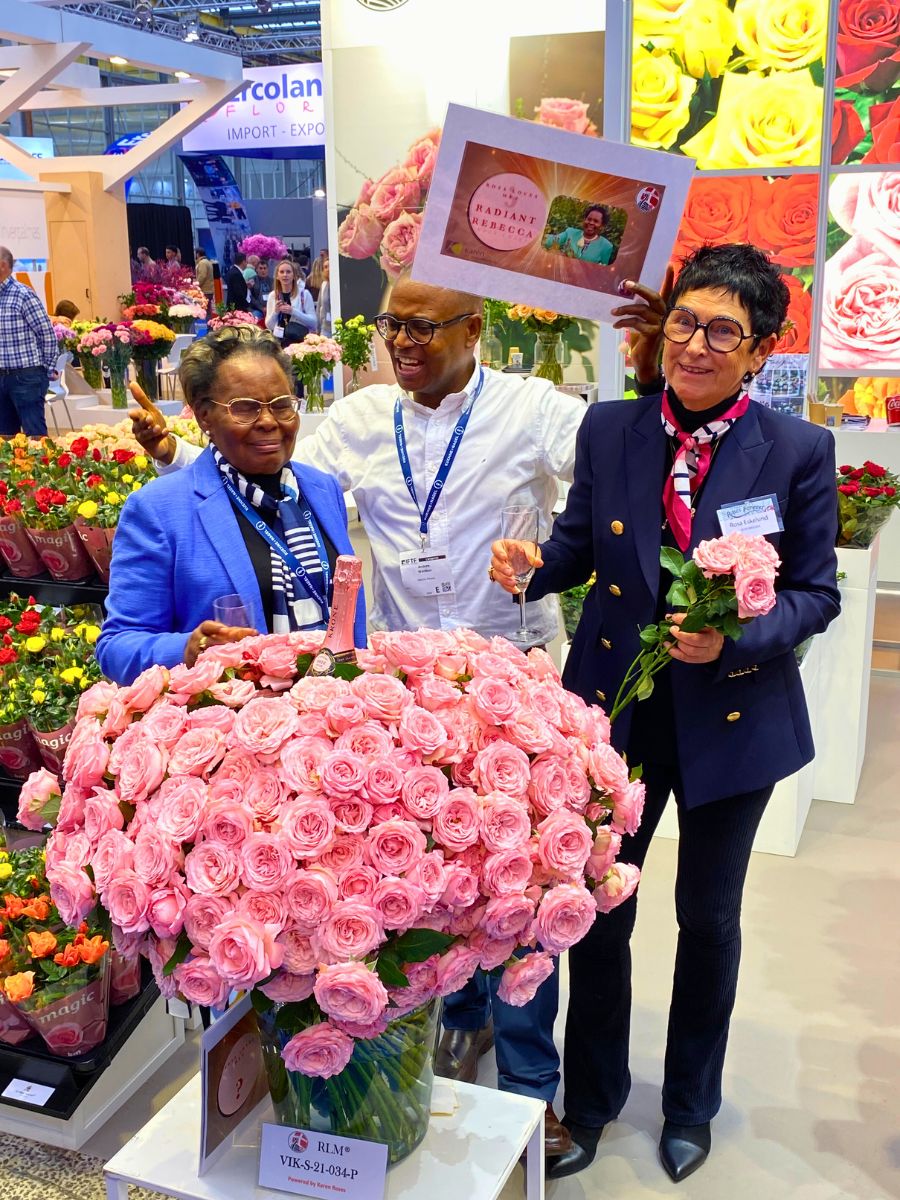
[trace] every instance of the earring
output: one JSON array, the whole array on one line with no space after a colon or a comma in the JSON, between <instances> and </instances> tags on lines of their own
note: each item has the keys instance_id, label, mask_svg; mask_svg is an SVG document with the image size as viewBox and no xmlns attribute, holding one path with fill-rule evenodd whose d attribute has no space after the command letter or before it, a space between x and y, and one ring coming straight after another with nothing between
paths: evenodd
<instances>
[{"instance_id":1,"label":"earring","mask_svg":"<svg viewBox=\"0 0 900 1200\"><path fill-rule=\"evenodd\" d=\"M741 382L744 390L748 391L755 377L755 373L748 370L744 375Z\"/></svg>"}]
</instances>

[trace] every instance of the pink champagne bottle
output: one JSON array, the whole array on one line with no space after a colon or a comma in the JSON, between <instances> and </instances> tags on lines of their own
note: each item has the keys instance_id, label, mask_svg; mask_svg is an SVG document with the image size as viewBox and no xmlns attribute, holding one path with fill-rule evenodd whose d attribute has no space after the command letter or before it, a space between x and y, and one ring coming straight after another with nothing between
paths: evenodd
<instances>
[{"instance_id":1,"label":"pink champagne bottle","mask_svg":"<svg viewBox=\"0 0 900 1200\"><path fill-rule=\"evenodd\" d=\"M329 622L322 647L315 656L307 672L308 676L322 676L334 674L335 666L339 663L355 663L354 628L358 595L362 582L362 561L355 556L341 555L336 560L333 589L333 599Z\"/></svg>"}]
</instances>

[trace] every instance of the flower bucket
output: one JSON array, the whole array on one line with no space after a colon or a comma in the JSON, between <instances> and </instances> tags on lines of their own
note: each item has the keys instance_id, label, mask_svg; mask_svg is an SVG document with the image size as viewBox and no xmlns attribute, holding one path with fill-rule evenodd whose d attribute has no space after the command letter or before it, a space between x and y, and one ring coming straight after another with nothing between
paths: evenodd
<instances>
[{"instance_id":1,"label":"flower bucket","mask_svg":"<svg viewBox=\"0 0 900 1200\"><path fill-rule=\"evenodd\" d=\"M33 1035L33 1031L28 1023L13 1004L6 1000L5 996L0 993L0 1043L11 1045L17 1045Z\"/></svg>"},{"instance_id":2,"label":"flower bucket","mask_svg":"<svg viewBox=\"0 0 900 1200\"><path fill-rule=\"evenodd\" d=\"M110 1006L116 1006L122 1004L132 999L139 993L141 986L141 959L139 955L129 957L111 948L110 953Z\"/></svg>"},{"instance_id":3,"label":"flower bucket","mask_svg":"<svg viewBox=\"0 0 900 1200\"><path fill-rule=\"evenodd\" d=\"M29 724L30 731L38 747L44 766L51 772L57 775L61 774L66 750L71 739L75 724L74 719L58 729L50 731L41 731Z\"/></svg>"},{"instance_id":4,"label":"flower bucket","mask_svg":"<svg viewBox=\"0 0 900 1200\"><path fill-rule=\"evenodd\" d=\"M24 779L41 766L41 755L24 718L9 725L0 725L0 763L13 778Z\"/></svg>"},{"instance_id":5,"label":"flower bucket","mask_svg":"<svg viewBox=\"0 0 900 1200\"><path fill-rule=\"evenodd\" d=\"M83 544L100 580L105 584L109 584L113 540L115 533L115 527L109 528L104 528L87 524L83 518L77 517L74 523L77 534Z\"/></svg>"},{"instance_id":6,"label":"flower bucket","mask_svg":"<svg viewBox=\"0 0 900 1200\"><path fill-rule=\"evenodd\" d=\"M28 530L29 535L36 546L46 568L54 579L65 581L82 580L94 573L92 563L82 545L74 526L69 526L56 530Z\"/></svg>"},{"instance_id":7,"label":"flower bucket","mask_svg":"<svg viewBox=\"0 0 900 1200\"><path fill-rule=\"evenodd\" d=\"M67 979L83 981L90 971L95 976L92 980L40 1007L36 1002L44 997L44 993L38 993L16 1005L19 1012L44 1041L48 1049L54 1054L64 1057L71 1057L84 1054L97 1047L106 1037L109 1007L109 986L110 982L109 957L107 953L100 962L98 969L86 966L70 973Z\"/></svg>"},{"instance_id":8,"label":"flower bucket","mask_svg":"<svg viewBox=\"0 0 900 1200\"><path fill-rule=\"evenodd\" d=\"M14 517L3 515L0 519L0 553L8 566L10 573L19 578L32 578L44 573L46 567L22 524Z\"/></svg>"},{"instance_id":9,"label":"flower bucket","mask_svg":"<svg viewBox=\"0 0 900 1200\"><path fill-rule=\"evenodd\" d=\"M257 1016L276 1120L280 1123L314 1131L386 1143L391 1165L407 1157L424 1138L429 1123L433 1075L432 1063L439 1022L440 1001L435 1000L390 1023L381 1037L357 1041L350 1061L341 1072L329 1078L315 1078L287 1069L280 1053L285 1044L305 1025L301 1022L280 1020L287 1028L278 1028L278 1011L302 1006L276 1004L274 1008Z\"/></svg>"},{"instance_id":10,"label":"flower bucket","mask_svg":"<svg viewBox=\"0 0 900 1200\"><path fill-rule=\"evenodd\" d=\"M547 379L556 385L561 384L563 380L563 343L561 333L544 333L538 332L536 336L534 348L534 364L531 374L535 376Z\"/></svg>"}]
</instances>

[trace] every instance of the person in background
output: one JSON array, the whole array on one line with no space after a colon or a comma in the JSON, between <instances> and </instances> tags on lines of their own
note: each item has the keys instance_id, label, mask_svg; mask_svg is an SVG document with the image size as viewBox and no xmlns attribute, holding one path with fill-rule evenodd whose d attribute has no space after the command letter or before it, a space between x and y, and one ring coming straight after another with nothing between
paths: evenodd
<instances>
[{"instance_id":1,"label":"person in background","mask_svg":"<svg viewBox=\"0 0 900 1200\"><path fill-rule=\"evenodd\" d=\"M265 314L265 325L285 347L303 340L308 332L317 330L317 320L314 302L309 292L299 280L293 264L290 259L281 259L276 270L274 286L267 300Z\"/></svg>"},{"instance_id":2,"label":"person in background","mask_svg":"<svg viewBox=\"0 0 900 1200\"><path fill-rule=\"evenodd\" d=\"M312 263L307 280L307 286L315 300L317 300L324 276L324 265L327 258L327 251L322 251Z\"/></svg>"},{"instance_id":3,"label":"person in background","mask_svg":"<svg viewBox=\"0 0 900 1200\"><path fill-rule=\"evenodd\" d=\"M252 254L247 257L245 265L243 269L244 276L248 284L251 285L257 274L257 267L259 263L259 255Z\"/></svg>"},{"instance_id":4,"label":"person in background","mask_svg":"<svg viewBox=\"0 0 900 1200\"><path fill-rule=\"evenodd\" d=\"M201 247L196 247L195 252L195 269L198 286L206 298L207 302L207 316L212 310L215 290L213 264Z\"/></svg>"},{"instance_id":5,"label":"person in background","mask_svg":"<svg viewBox=\"0 0 900 1200\"><path fill-rule=\"evenodd\" d=\"M233 309L245 311L248 309L249 295L248 287L244 273L247 257L245 253L239 250L234 253L234 259L226 277L226 306Z\"/></svg>"},{"instance_id":6,"label":"person in background","mask_svg":"<svg viewBox=\"0 0 900 1200\"><path fill-rule=\"evenodd\" d=\"M342 491L334 476L314 467L290 462L300 422L285 355L273 336L251 327L227 327L194 341L181 357L178 374L186 401L210 442L189 469L153 483L128 497L116 530L105 621L96 648L103 673L123 685L152 665L192 664L207 645L230 642L257 633L326 628L336 556L352 552ZM213 620L215 599L237 593L249 611L249 624L235 627ZM355 628L356 645L366 645L365 604L358 605ZM139 388L134 391L139 403L149 403Z\"/></svg>"},{"instance_id":7,"label":"person in background","mask_svg":"<svg viewBox=\"0 0 900 1200\"><path fill-rule=\"evenodd\" d=\"M321 335L330 337L332 333L331 302L330 297L330 265L327 256L323 262L319 293L316 302L316 309L318 325L318 331Z\"/></svg>"},{"instance_id":8,"label":"person in background","mask_svg":"<svg viewBox=\"0 0 900 1200\"><path fill-rule=\"evenodd\" d=\"M270 274L269 263L268 259L261 259L256 269L259 292L259 296L263 306L263 316L266 303L269 295L272 291L273 285L272 278Z\"/></svg>"},{"instance_id":9,"label":"person in background","mask_svg":"<svg viewBox=\"0 0 900 1200\"><path fill-rule=\"evenodd\" d=\"M670 664L656 678L651 696L628 706L613 722L613 744L644 772L645 802L637 831L623 838L618 861L641 866L671 793L677 803L679 830L675 907L679 930L666 1045L659 1154L666 1172L676 1183L703 1165L711 1147L710 1122L721 1106L723 1066L741 953L741 898L755 834L776 782L800 770L815 755L795 648L837 617L835 447L831 432L750 402L747 390L777 344L790 296L779 269L753 245L704 246L686 260L666 303L654 293L634 320L642 341L634 363L653 369L661 342L663 376L644 399L593 405L579 433L573 486L548 541L527 551L536 568L525 597L544 597L584 583L596 572L566 664L562 682L588 702L611 704L640 647L639 630L649 622L671 621ZM593 1162L604 1126L617 1118L629 1094L628 1046L631 1004L631 936L636 916L637 894L595 922L587 936L569 952L570 994L565 1040L565 1119L575 1146L547 1168L551 1179L575 1173ZM736 642L709 628L682 630L683 615L668 613L671 576L659 566L663 547L689 554L731 529L728 510L754 497L774 499L778 517L742 531L765 534L780 561L775 609L748 622ZM508 593L514 589L508 542L496 542L489 572Z\"/></svg>"},{"instance_id":10,"label":"person in background","mask_svg":"<svg viewBox=\"0 0 900 1200\"><path fill-rule=\"evenodd\" d=\"M13 278L14 256L6 246L0 246L0 435L11 436L21 431L31 437L46 437L45 399L49 378L54 377L59 348L50 317L35 292Z\"/></svg>"},{"instance_id":11,"label":"person in background","mask_svg":"<svg viewBox=\"0 0 900 1200\"><path fill-rule=\"evenodd\" d=\"M250 254L244 272L248 287L248 298L249 310L261 319L265 314L265 304L261 297L258 272L260 264L260 259L258 255Z\"/></svg>"},{"instance_id":12,"label":"person in background","mask_svg":"<svg viewBox=\"0 0 900 1200\"><path fill-rule=\"evenodd\" d=\"M140 267L145 268L154 266L154 261L147 247L142 246L138 248L136 256Z\"/></svg>"},{"instance_id":13,"label":"person in background","mask_svg":"<svg viewBox=\"0 0 900 1200\"><path fill-rule=\"evenodd\" d=\"M53 315L53 319L56 323L70 326L72 322L76 319L80 311L77 305L74 302L64 299L59 301L55 307Z\"/></svg>"},{"instance_id":14,"label":"person in background","mask_svg":"<svg viewBox=\"0 0 900 1200\"><path fill-rule=\"evenodd\" d=\"M165 257L167 264L181 264L181 253L179 247L172 245L167 245L165 248Z\"/></svg>"},{"instance_id":15,"label":"person in background","mask_svg":"<svg viewBox=\"0 0 900 1200\"><path fill-rule=\"evenodd\" d=\"M603 265L610 263L614 256L614 246L602 233L609 223L608 209L603 204L592 204L585 209L580 230L571 226L557 235L548 235L544 240L544 248L555 249L568 256Z\"/></svg>"}]
</instances>

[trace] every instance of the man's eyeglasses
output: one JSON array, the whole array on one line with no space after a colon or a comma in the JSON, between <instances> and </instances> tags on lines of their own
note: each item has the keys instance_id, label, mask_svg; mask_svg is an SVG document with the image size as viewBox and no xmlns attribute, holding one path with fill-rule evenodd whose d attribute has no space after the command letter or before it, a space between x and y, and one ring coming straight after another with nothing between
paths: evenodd
<instances>
[{"instance_id":1,"label":"man's eyeglasses","mask_svg":"<svg viewBox=\"0 0 900 1200\"><path fill-rule=\"evenodd\" d=\"M703 330L707 344L711 350L721 353L730 353L736 351L745 340L757 337L754 333L746 334L737 320L726 317L716 317L706 323L699 322L695 314L687 308L675 307L669 310L663 325L663 334L670 341L680 344L689 342L698 328Z\"/></svg>"},{"instance_id":2,"label":"man's eyeglasses","mask_svg":"<svg viewBox=\"0 0 900 1200\"><path fill-rule=\"evenodd\" d=\"M227 409L232 420L237 424L250 426L258 420L263 410L267 409L276 420L283 423L291 421L299 411L300 401L296 396L283 395L265 403L249 398L235 398L228 402L211 400L208 402Z\"/></svg>"},{"instance_id":3,"label":"man's eyeglasses","mask_svg":"<svg viewBox=\"0 0 900 1200\"><path fill-rule=\"evenodd\" d=\"M454 325L475 315L471 311L447 320L436 322L423 318L399 319L388 313L383 313L376 316L374 323L379 334L388 342L395 340L402 328L408 339L417 344L422 345L428 344L432 339L436 330Z\"/></svg>"}]
</instances>

